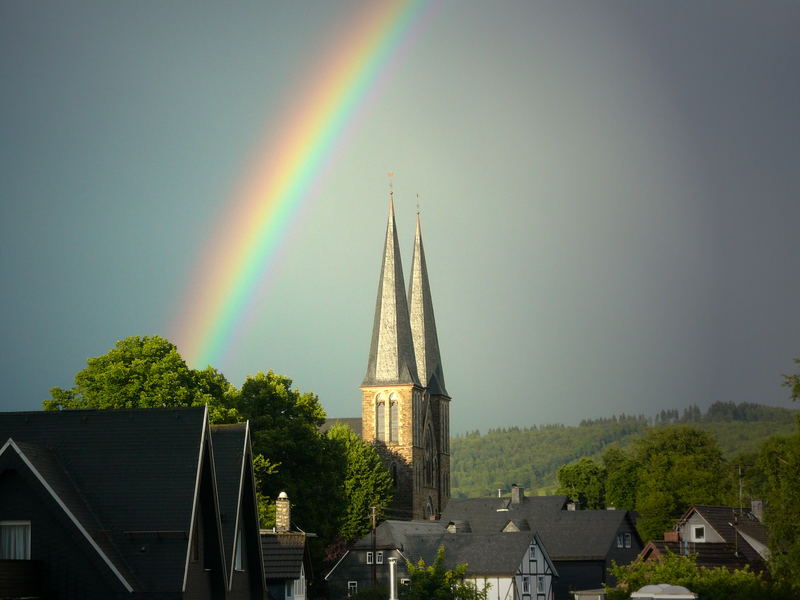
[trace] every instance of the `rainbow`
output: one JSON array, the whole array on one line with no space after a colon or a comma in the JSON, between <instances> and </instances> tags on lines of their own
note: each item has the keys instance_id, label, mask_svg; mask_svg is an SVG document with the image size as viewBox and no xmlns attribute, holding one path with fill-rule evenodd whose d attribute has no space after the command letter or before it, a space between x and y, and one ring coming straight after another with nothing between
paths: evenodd
<instances>
[{"instance_id":1,"label":"rainbow","mask_svg":"<svg viewBox=\"0 0 800 600\"><path fill-rule=\"evenodd\" d=\"M199 368L223 360L253 309L253 296L263 287L296 219L308 201L316 181L326 166L331 161L362 108L376 95L392 64L412 42L424 16L430 13L431 0L392 0L366 4L356 23L338 41L330 59L312 74L308 92L295 96L308 99L279 121L288 125L267 139L256 159L252 173L225 207L224 218L207 249L198 260L182 299L177 327L171 334L188 363Z\"/></svg>"}]
</instances>

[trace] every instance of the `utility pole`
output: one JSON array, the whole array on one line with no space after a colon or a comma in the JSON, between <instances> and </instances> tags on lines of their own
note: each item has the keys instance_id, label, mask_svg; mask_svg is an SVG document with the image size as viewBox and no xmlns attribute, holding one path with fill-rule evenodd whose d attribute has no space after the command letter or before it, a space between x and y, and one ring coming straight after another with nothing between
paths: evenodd
<instances>
[{"instance_id":1,"label":"utility pole","mask_svg":"<svg viewBox=\"0 0 800 600\"><path fill-rule=\"evenodd\" d=\"M377 584L377 564L376 541L376 520L377 522L376 513L377 506L371 506L372 514L372 532L371 536L372 540L372 583L373 589Z\"/></svg>"}]
</instances>

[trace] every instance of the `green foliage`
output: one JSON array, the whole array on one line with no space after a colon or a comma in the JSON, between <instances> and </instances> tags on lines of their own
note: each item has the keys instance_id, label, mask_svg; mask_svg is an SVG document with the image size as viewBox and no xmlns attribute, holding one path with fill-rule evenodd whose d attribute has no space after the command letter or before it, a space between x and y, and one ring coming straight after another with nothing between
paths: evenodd
<instances>
[{"instance_id":1,"label":"green foliage","mask_svg":"<svg viewBox=\"0 0 800 600\"><path fill-rule=\"evenodd\" d=\"M316 395L312 393L302 393L292 386L291 378L269 371L248 377L242 386L239 394L237 407L242 417L250 420L252 433L254 454L259 454L275 468L259 482L259 491L271 504L281 491L286 491L292 503L292 518L303 530L317 533L322 541L332 539L336 532L338 509L344 502L338 485L339 475L345 468L342 456L330 451L330 445L318 429L325 419L325 414ZM267 508L265 512L268 516L275 509Z\"/></svg>"},{"instance_id":2,"label":"green foliage","mask_svg":"<svg viewBox=\"0 0 800 600\"><path fill-rule=\"evenodd\" d=\"M104 409L196 406L208 404L211 421L217 423L237 422L239 413L230 405L236 392L222 374L210 367L201 371L190 369L171 342L158 336L133 336L119 341L104 355L88 359L86 368L76 374L74 387L67 389L55 387L50 390L51 399L43 401L44 410L53 410L89 408Z\"/></svg>"},{"instance_id":3,"label":"green foliage","mask_svg":"<svg viewBox=\"0 0 800 600\"><path fill-rule=\"evenodd\" d=\"M770 533L770 556L769 565L772 576L792 590L796 595L800 597L800 418L798 418L797 428L793 435L785 437L774 437L764 444L757 458L755 467L763 479L763 495L765 502L765 520Z\"/></svg>"},{"instance_id":4,"label":"green foliage","mask_svg":"<svg viewBox=\"0 0 800 600\"><path fill-rule=\"evenodd\" d=\"M389 596L389 590L384 586L378 586L366 588L355 593L349 596L350 600L386 600Z\"/></svg>"},{"instance_id":5,"label":"green foliage","mask_svg":"<svg viewBox=\"0 0 800 600\"><path fill-rule=\"evenodd\" d=\"M788 375L783 375L784 379L783 386L790 388L791 392L791 398L796 401L800 396L800 372L794 374ZM794 362L798 365L800 365L800 359L794 359Z\"/></svg>"},{"instance_id":6,"label":"green foliage","mask_svg":"<svg viewBox=\"0 0 800 600\"><path fill-rule=\"evenodd\" d=\"M345 470L342 475L345 503L338 527L338 535L348 541L359 539L371 530L371 506L386 507L391 503L393 495L393 485L392 478L374 447L364 441L351 429L345 425L338 424L333 426L326 434L331 445L331 450L344 457Z\"/></svg>"},{"instance_id":7,"label":"green foliage","mask_svg":"<svg viewBox=\"0 0 800 600\"><path fill-rule=\"evenodd\" d=\"M557 475L559 487L555 493L566 494L578 501L581 507L588 509L600 509L605 507L605 485L606 473L604 468L596 463L591 458L584 457L575 462L558 468Z\"/></svg>"},{"instance_id":8,"label":"green foliage","mask_svg":"<svg viewBox=\"0 0 800 600\"><path fill-rule=\"evenodd\" d=\"M417 564L407 563L410 582L400 589L400 600L486 600L487 590L478 590L473 582L463 581L467 565L461 564L450 570L444 568L445 552L441 546L432 565L426 566L424 560L420 559Z\"/></svg>"},{"instance_id":9,"label":"green foliage","mask_svg":"<svg viewBox=\"0 0 800 600\"><path fill-rule=\"evenodd\" d=\"M682 555L668 554L660 559L644 562L638 560L623 566L614 564L609 571L617 580L617 588L606 588L606 596L608 600L627 600L631 593L646 585L665 583L683 586L698 594L702 600L789 600L790 596L748 569L738 570L731 572L722 567L712 568L697 567L695 555Z\"/></svg>"}]
</instances>

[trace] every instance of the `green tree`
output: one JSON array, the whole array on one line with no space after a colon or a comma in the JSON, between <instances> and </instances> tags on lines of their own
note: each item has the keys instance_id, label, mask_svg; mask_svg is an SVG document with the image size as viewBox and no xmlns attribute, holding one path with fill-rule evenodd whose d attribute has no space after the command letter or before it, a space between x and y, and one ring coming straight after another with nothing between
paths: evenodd
<instances>
[{"instance_id":1,"label":"green tree","mask_svg":"<svg viewBox=\"0 0 800 600\"><path fill-rule=\"evenodd\" d=\"M371 529L371 506L386 507L391 503L393 495L393 480L373 445L364 442L349 426L337 424L330 429L327 434L333 450L342 456L345 470L342 474L342 484L346 503L343 508L338 527L338 533L344 540L351 541L366 535Z\"/></svg>"},{"instance_id":2,"label":"green tree","mask_svg":"<svg viewBox=\"0 0 800 600\"><path fill-rule=\"evenodd\" d=\"M669 553L658 560L644 561L638 560L623 566L614 564L610 571L617 581L617 588L606 587L606 596L608 600L628 600L632 593L647 585L663 583L683 586L696 593L703 600L788 600L792 597L780 588L766 581L762 576L751 571L747 568L731 572L722 567L712 568L697 567L695 555L677 555Z\"/></svg>"},{"instance_id":3,"label":"green tree","mask_svg":"<svg viewBox=\"0 0 800 600\"><path fill-rule=\"evenodd\" d=\"M643 539L659 538L691 504L720 504L731 497L731 479L719 476L726 471L722 455L713 436L706 431L686 426L671 426L650 430L645 436L634 441L631 458L638 466L636 473L637 484L635 509L642 515L636 525Z\"/></svg>"},{"instance_id":4,"label":"green tree","mask_svg":"<svg viewBox=\"0 0 800 600\"><path fill-rule=\"evenodd\" d=\"M790 388L791 392L791 398L796 401L800 396L800 372L794 374L788 375L783 375L784 379L783 386ZM800 365L800 359L794 359L794 362L798 365Z\"/></svg>"},{"instance_id":5,"label":"green tree","mask_svg":"<svg viewBox=\"0 0 800 600\"><path fill-rule=\"evenodd\" d=\"M420 559L417 564L407 563L410 582L401 588L400 593L401 600L487 600L487 590L478 590L474 583L464 580L467 564L457 565L454 569L446 569L444 565L445 555L444 547L440 547L432 565L426 566L424 560Z\"/></svg>"},{"instance_id":6,"label":"green tree","mask_svg":"<svg viewBox=\"0 0 800 600\"><path fill-rule=\"evenodd\" d=\"M88 408L105 409L195 406L208 404L212 423L229 423L238 421L238 413L232 406L237 391L220 373L211 367L200 371L189 368L172 343L159 336L132 336L119 341L105 355L87 359L87 367L76 374L73 387L69 389L55 387L50 390L51 398L43 402L44 410L53 410Z\"/></svg>"},{"instance_id":7,"label":"green tree","mask_svg":"<svg viewBox=\"0 0 800 600\"><path fill-rule=\"evenodd\" d=\"M613 506L618 509L631 510L635 509L636 491L638 482L637 469L637 463L617 446L612 446L605 451L602 457L603 465L606 473L605 488L607 506Z\"/></svg>"},{"instance_id":8,"label":"green tree","mask_svg":"<svg viewBox=\"0 0 800 600\"><path fill-rule=\"evenodd\" d=\"M559 468L557 472L559 487L556 493L569 495L573 500L577 500L581 506L587 509L600 509L605 507L605 485L606 473L604 468L586 456L577 461Z\"/></svg>"},{"instance_id":9,"label":"green tree","mask_svg":"<svg viewBox=\"0 0 800 600\"><path fill-rule=\"evenodd\" d=\"M292 379L269 371L248 377L242 386L239 394L237 407L242 417L250 420L254 454L262 455L272 469L260 482L260 492L271 504L282 490L287 493L293 506L292 519L304 530L316 533L324 545L334 537L341 508L344 502L340 485L341 475L345 468L344 457L331 449L328 439L318 431L325 420L325 413L314 393L302 393L296 388L292 388ZM267 508L265 514L269 515L273 509Z\"/></svg>"},{"instance_id":10,"label":"green tree","mask_svg":"<svg viewBox=\"0 0 800 600\"><path fill-rule=\"evenodd\" d=\"M774 437L764 443L757 458L755 467L763 479L763 488L765 504L765 522L768 528L770 537L770 552L769 567L773 577L794 591L796 597L800 596L800 416L794 435L784 437Z\"/></svg>"}]
</instances>

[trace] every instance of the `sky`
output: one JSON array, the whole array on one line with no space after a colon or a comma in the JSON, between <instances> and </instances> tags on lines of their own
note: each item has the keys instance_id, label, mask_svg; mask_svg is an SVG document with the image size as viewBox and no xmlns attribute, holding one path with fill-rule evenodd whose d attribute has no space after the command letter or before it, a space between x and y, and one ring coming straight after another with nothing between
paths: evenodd
<instances>
[{"instance_id":1,"label":"sky","mask_svg":"<svg viewBox=\"0 0 800 600\"><path fill-rule=\"evenodd\" d=\"M405 274L409 276L416 212L419 207L447 390L451 395L451 433L580 420L623 413L652 415L663 409L730 401L795 407L781 381L800 356L800 76L800 4L794 1L519 1L434 0L423 2L308 179L270 252L253 276L236 326L211 364L239 387L247 375L270 369L289 376L302 391L316 392L330 417L358 416L385 233L390 171ZM291 131L332 61L354 38L359 20L381 3L355 1L143 2L4 0L0 5L0 274L2 285L0 364L3 410L38 410L52 386L69 387L88 357L101 355L127 335L162 335L174 342L193 368L185 316L223 281L197 279L236 232L227 225L250 180L275 168L286 149L278 132Z\"/></svg>"}]
</instances>

